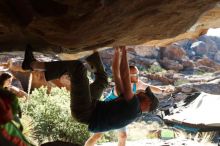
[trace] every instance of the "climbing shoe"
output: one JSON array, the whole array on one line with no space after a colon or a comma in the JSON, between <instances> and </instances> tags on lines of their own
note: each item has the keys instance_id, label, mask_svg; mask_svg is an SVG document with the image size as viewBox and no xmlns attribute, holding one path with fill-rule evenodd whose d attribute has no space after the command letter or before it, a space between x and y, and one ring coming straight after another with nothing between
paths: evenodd
<instances>
[{"instance_id":1,"label":"climbing shoe","mask_svg":"<svg viewBox=\"0 0 220 146\"><path fill-rule=\"evenodd\" d=\"M105 72L105 70L103 66L103 64L100 57L98 52L94 52L94 53L86 58L86 62L87 62L91 69L92 70L94 71L92 72Z\"/></svg>"},{"instance_id":2,"label":"climbing shoe","mask_svg":"<svg viewBox=\"0 0 220 146\"><path fill-rule=\"evenodd\" d=\"M35 59L32 50L33 52L33 47L32 49L31 45L28 44L26 48L25 53L24 59L22 65L22 69L24 70L28 70L32 71L33 70L31 66L31 63L37 60Z\"/></svg>"}]
</instances>

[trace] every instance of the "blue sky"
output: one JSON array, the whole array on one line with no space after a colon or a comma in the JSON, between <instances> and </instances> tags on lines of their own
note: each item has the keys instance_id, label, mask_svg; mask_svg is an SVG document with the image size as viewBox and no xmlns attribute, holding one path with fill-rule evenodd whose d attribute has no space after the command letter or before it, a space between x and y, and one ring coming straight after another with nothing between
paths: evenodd
<instances>
[{"instance_id":1,"label":"blue sky","mask_svg":"<svg viewBox=\"0 0 220 146\"><path fill-rule=\"evenodd\" d=\"M216 36L220 37L220 28L210 28L207 33L206 35L211 36Z\"/></svg>"}]
</instances>

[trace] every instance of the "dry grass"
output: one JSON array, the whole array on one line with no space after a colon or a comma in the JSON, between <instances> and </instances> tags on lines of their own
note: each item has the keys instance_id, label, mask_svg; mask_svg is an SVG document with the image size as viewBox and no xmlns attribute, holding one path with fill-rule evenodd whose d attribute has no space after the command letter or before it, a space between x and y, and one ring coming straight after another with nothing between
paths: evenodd
<instances>
[{"instance_id":1,"label":"dry grass","mask_svg":"<svg viewBox=\"0 0 220 146\"><path fill-rule=\"evenodd\" d=\"M25 115L23 115L21 121L22 124L24 129L23 128L23 132L22 132L26 138L29 142L35 145L37 145L37 141L33 135L35 135L34 124L32 120L29 116Z\"/></svg>"}]
</instances>

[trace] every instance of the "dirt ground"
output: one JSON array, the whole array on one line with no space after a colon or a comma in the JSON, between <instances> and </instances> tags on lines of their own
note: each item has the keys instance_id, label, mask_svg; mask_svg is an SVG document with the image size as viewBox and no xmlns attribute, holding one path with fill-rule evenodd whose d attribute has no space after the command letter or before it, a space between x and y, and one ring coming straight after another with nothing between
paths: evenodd
<instances>
[{"instance_id":1,"label":"dirt ground","mask_svg":"<svg viewBox=\"0 0 220 146\"><path fill-rule=\"evenodd\" d=\"M209 143L203 143L190 140L185 139L181 139L177 138L175 139L168 140L154 139L147 139L135 141L127 141L127 142L126 146L216 146L219 144ZM110 142L112 143L108 142L110 143L104 143L96 146L117 146L117 142Z\"/></svg>"},{"instance_id":2,"label":"dirt ground","mask_svg":"<svg viewBox=\"0 0 220 146\"><path fill-rule=\"evenodd\" d=\"M182 131L173 129L174 134L174 138L166 140L162 139L161 137L157 136L150 131L159 131L162 129L171 129L172 132L172 128L168 127L164 125L161 125L156 122L146 124L146 123L142 121L143 122L135 122L127 126L127 132L128 136L126 146L216 146L219 144L215 143L211 143L209 139L213 138L213 133L203 133L203 135L202 136L198 134L192 135L188 133L186 133ZM109 143L105 143L97 144L97 146L117 146L117 142L107 142Z\"/></svg>"}]
</instances>

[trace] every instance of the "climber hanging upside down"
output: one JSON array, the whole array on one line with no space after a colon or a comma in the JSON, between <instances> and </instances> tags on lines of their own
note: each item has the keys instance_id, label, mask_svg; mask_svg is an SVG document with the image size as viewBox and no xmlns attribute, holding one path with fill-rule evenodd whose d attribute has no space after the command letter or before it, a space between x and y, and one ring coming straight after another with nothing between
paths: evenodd
<instances>
[{"instance_id":1,"label":"climber hanging upside down","mask_svg":"<svg viewBox=\"0 0 220 146\"><path fill-rule=\"evenodd\" d=\"M121 128L132 122L144 112L148 112L152 111L156 109L158 105L158 100L151 91L150 88L148 88L136 94L132 92L126 48L124 47L116 47L113 60L113 76L115 81L117 94L119 95L119 98L108 102L104 101L98 101L103 93L103 90L108 86L107 76L100 57L98 52L95 52L90 56L86 58L87 62L94 71L95 79L93 83L89 84L89 81L87 77L87 70L81 61L76 60L68 61L40 62L35 59L30 46L27 46L25 53L25 57L22 65L22 69L31 71L36 70L45 72L45 77L47 81L58 78L62 75L66 73L70 76L71 84L71 111L72 115L77 121L88 125L89 131L94 132L102 132L110 130L117 129ZM121 60L120 57L120 51L121 53Z\"/></svg>"}]
</instances>

